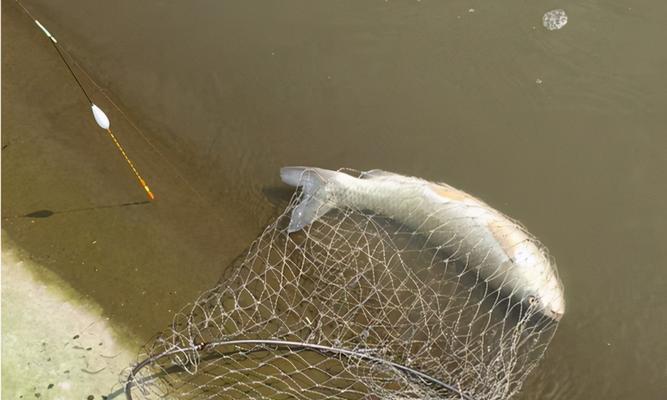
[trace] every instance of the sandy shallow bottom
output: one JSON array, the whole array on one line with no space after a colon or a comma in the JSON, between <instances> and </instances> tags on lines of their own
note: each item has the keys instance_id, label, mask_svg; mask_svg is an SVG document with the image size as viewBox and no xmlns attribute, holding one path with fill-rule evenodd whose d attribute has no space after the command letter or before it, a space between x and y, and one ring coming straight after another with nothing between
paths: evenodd
<instances>
[{"instance_id":1,"label":"sandy shallow bottom","mask_svg":"<svg viewBox=\"0 0 667 400\"><path fill-rule=\"evenodd\" d=\"M121 373L133 362L136 355L136 343L121 331L111 326L98 305L84 298L63 281L19 252L3 243L2 264L2 398L9 399L31 398L50 399L99 399L117 397L112 394L120 388Z\"/></svg>"}]
</instances>

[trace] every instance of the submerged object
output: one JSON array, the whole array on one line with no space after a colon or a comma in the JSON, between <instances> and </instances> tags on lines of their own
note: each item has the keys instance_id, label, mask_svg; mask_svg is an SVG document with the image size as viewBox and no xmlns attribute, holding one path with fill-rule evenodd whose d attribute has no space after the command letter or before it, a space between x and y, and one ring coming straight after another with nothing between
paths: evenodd
<instances>
[{"instance_id":1,"label":"submerged object","mask_svg":"<svg viewBox=\"0 0 667 400\"><path fill-rule=\"evenodd\" d=\"M543 16L543 25L548 31L558 30L562 28L567 24L568 20L568 16L563 9L556 9L546 12Z\"/></svg>"},{"instance_id":2,"label":"submerged object","mask_svg":"<svg viewBox=\"0 0 667 400\"><path fill-rule=\"evenodd\" d=\"M365 172L358 178L340 172L316 168L300 167L286 167L281 169L281 178L286 184L302 187L304 194L302 201L293 210L287 232L296 232L313 223L332 209L347 208L372 211L396 221L408 230L428 237L428 242L446 252L448 257L457 257L465 259L465 267L474 269L488 283L505 294L519 299L554 320L560 320L565 311L563 287L545 250L533 236L517 223L477 198L443 183L436 183L379 170Z\"/></svg>"}]
</instances>

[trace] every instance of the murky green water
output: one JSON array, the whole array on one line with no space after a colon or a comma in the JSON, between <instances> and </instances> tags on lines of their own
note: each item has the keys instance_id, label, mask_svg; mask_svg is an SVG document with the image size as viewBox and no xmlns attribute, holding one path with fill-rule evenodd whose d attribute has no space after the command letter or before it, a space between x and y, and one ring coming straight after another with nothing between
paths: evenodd
<instances>
[{"instance_id":1,"label":"murky green water","mask_svg":"<svg viewBox=\"0 0 667 400\"><path fill-rule=\"evenodd\" d=\"M41 0L24 2L141 130L150 144L96 91L93 97L108 112L117 135L159 198L152 205L114 206L143 200L143 194L104 133L97 130L80 93L44 37L11 1L3 3L3 225L13 240L78 289L100 303L111 318L145 340L170 321L172 312L215 283L225 266L250 243L287 197L279 188L278 168L290 164L363 169L380 168L450 183L479 196L526 224L555 254L566 289L568 310L547 356L524 390L524 399L661 398L667 389L667 272L666 148L667 54L662 43L667 36L667 3L658 0L506 1L203 1L199 2L71 1L66 3ZM565 8L570 20L562 30L550 32L541 27L543 13L554 8ZM13 218L43 209L61 212L46 218Z\"/></svg>"}]
</instances>

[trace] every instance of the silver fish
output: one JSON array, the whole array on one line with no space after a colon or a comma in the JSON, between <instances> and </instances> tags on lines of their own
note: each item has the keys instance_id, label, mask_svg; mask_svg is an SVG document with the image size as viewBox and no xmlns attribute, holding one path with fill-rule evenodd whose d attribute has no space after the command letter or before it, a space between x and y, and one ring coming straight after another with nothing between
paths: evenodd
<instances>
[{"instance_id":1,"label":"silver fish","mask_svg":"<svg viewBox=\"0 0 667 400\"><path fill-rule=\"evenodd\" d=\"M295 232L314 222L333 208L347 208L370 211L390 218L410 229L427 235L429 242L463 256L468 266L477 269L481 277L491 285L508 295L519 299L554 320L560 320L565 311L563 286L545 250L533 236L517 223L477 198L443 183L436 183L379 170L372 170L355 177L342 172L306 167L285 167L281 169L281 180L290 185L303 188L303 198L293 211L287 232Z\"/></svg>"}]
</instances>

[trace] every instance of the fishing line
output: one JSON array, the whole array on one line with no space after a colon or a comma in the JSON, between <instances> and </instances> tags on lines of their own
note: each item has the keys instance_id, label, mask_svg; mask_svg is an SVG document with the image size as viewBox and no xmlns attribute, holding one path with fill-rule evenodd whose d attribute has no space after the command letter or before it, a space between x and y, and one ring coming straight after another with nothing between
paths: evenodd
<instances>
[{"instance_id":1,"label":"fishing line","mask_svg":"<svg viewBox=\"0 0 667 400\"><path fill-rule=\"evenodd\" d=\"M139 173L134 164L130 159L122 146L113 133L110 128L110 121L104 112L93 101L64 56L63 52L60 48L57 40L48 30L45 26L41 23L17 0L15 1L19 6L35 23L49 39L54 48L81 90L89 102L95 120L98 125L107 132L117 148L129 166L131 170L151 201L156 199L146 182Z\"/></svg>"},{"instance_id":2,"label":"fishing line","mask_svg":"<svg viewBox=\"0 0 667 400\"><path fill-rule=\"evenodd\" d=\"M130 124L135 131L167 165L171 168L174 173L192 193L196 195L201 202L208 204L199 191L191 184L189 180L182 175L177 168L159 149L137 125L133 121L121 107L117 105L109 95L105 93L105 89L103 89L77 61L70 56L72 62L85 76L99 92L113 107L120 114L121 114L125 121Z\"/></svg>"},{"instance_id":3,"label":"fishing line","mask_svg":"<svg viewBox=\"0 0 667 400\"><path fill-rule=\"evenodd\" d=\"M120 106L106 93L104 88L98 84L82 66L70 55L63 49L61 50L67 55L70 61L96 89L106 100L112 106L146 143L162 160L182 182L202 203L208 205L208 203L201 193L194 187L188 179L181 174L179 170L160 150L150 139L134 122ZM31 19L36 20L32 14L17 0L17 3ZM216 214L215 218L220 219Z\"/></svg>"},{"instance_id":4,"label":"fishing line","mask_svg":"<svg viewBox=\"0 0 667 400\"><path fill-rule=\"evenodd\" d=\"M82 84L74 72L62 53L57 44L57 40L50 33L36 18L34 21L41 29L45 33L50 40L51 38L51 43L57 52L59 56L76 82L79 87L92 106L93 102L91 98Z\"/></svg>"}]
</instances>

